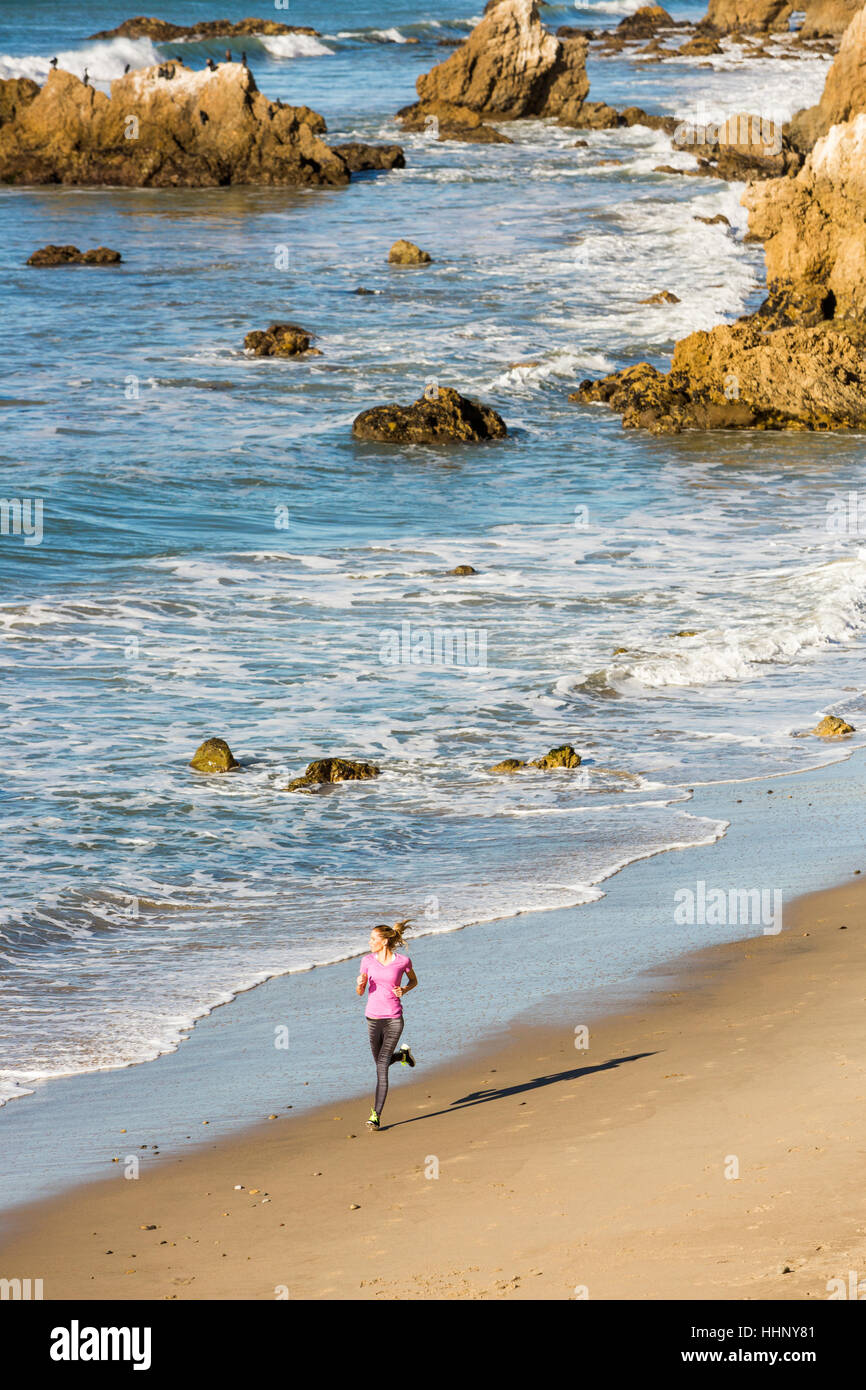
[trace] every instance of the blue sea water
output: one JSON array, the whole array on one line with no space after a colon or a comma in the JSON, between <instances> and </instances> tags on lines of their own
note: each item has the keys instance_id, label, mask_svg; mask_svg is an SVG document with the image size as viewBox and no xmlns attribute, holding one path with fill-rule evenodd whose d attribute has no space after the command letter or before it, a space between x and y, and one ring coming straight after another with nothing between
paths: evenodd
<instances>
[{"instance_id":1,"label":"blue sea water","mask_svg":"<svg viewBox=\"0 0 866 1390\"><path fill-rule=\"evenodd\" d=\"M0 614L4 707L0 1100L23 1095L47 1078L140 1062L176 1046L198 1016L270 976L342 959L364 948L370 923L412 914L421 933L597 899L618 868L671 847L712 843L724 824L688 809L693 785L795 770L846 751L798 737L827 708L860 722L866 569L856 505L862 438L753 433L657 437L622 431L618 417L567 401L579 380L633 360L667 361L675 339L753 308L763 295L763 251L745 243L739 186L656 173L655 165L691 163L649 128L587 133L527 121L510 128L513 146L459 145L401 133L394 112L413 99L415 77L448 54L439 39L465 36L481 12L456 0L314 5L295 0L275 18L316 27L322 38L242 41L261 90L323 113L332 139L400 140L407 168L332 189L0 189L0 251L7 348L0 373L2 496L42 502L42 538L0 537ZM779 118L817 99L827 69L824 58L750 60L732 47L708 64L591 57L591 97L691 117L745 109ZM129 16L113 0L70 7L5 0L0 11L0 76L44 76L51 58L99 83L177 51L177 44L87 38ZM354 414L374 402L413 400L433 381L479 396L506 417L509 439L465 450L360 445L349 432ZM249 360L241 349L246 331L288 317L313 331L323 356L296 361ZM312 758L333 754L375 761L383 776L314 796L282 790ZM35 271L23 262L45 242L114 246L125 258L118 269ZM487 659L467 665L391 662L394 633L423 644L438 628ZM528 759L569 741L584 755L580 771L499 777L488 769L507 755ZM197 743L211 734L227 738L242 768L219 779L188 769ZM637 0L543 8L547 23L614 24ZM177 22L246 15L251 0L175 3L162 16ZM386 251L398 236L418 241L434 258L424 271L390 268ZM224 51L223 40L182 46L193 67ZM642 304L663 288L679 303ZM447 573L462 562L479 571L462 579ZM694 221L722 211L732 226Z\"/></svg>"}]
</instances>

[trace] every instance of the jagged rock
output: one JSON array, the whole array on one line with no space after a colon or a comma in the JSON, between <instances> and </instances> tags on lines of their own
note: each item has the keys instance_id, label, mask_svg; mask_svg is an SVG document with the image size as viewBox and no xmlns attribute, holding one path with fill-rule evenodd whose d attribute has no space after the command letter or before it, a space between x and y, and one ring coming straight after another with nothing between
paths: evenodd
<instances>
[{"instance_id":1,"label":"jagged rock","mask_svg":"<svg viewBox=\"0 0 866 1390\"><path fill-rule=\"evenodd\" d=\"M819 323L828 319L863 322L866 311L866 112L847 123L835 125L817 144L796 177L779 179L748 186L742 200L749 209L749 230L764 240L769 294L768 310L782 323Z\"/></svg>"},{"instance_id":2,"label":"jagged rock","mask_svg":"<svg viewBox=\"0 0 866 1390\"><path fill-rule=\"evenodd\" d=\"M363 411L353 422L352 433L358 439L385 442L406 443L479 442L484 440L505 438L508 428L496 411L475 400L464 397L454 389L438 387L432 397L425 393L409 407L390 404Z\"/></svg>"},{"instance_id":3,"label":"jagged rock","mask_svg":"<svg viewBox=\"0 0 866 1390\"><path fill-rule=\"evenodd\" d=\"M159 42L181 39L198 41L213 37L237 37L255 35L272 36L299 33L319 37L319 31L307 26L292 26L272 20L257 18L247 18L237 22L225 20L203 21L188 26L175 24L156 18L138 16L125 21L112 30L102 31L88 37L94 41L121 37L136 39L144 37Z\"/></svg>"},{"instance_id":4,"label":"jagged rock","mask_svg":"<svg viewBox=\"0 0 866 1390\"><path fill-rule=\"evenodd\" d=\"M398 145L380 145L352 142L333 146L332 150L342 158L351 173L373 170L388 170L405 167L405 156L402 147Z\"/></svg>"},{"instance_id":5,"label":"jagged rock","mask_svg":"<svg viewBox=\"0 0 866 1390\"><path fill-rule=\"evenodd\" d=\"M535 0L500 0L484 16L464 44L442 62L416 80L419 103L405 114L436 115L441 106L468 108L479 115L502 120L536 117L558 118L565 125L573 125L589 89L585 66L588 43L583 36L558 39L543 26Z\"/></svg>"},{"instance_id":6,"label":"jagged rock","mask_svg":"<svg viewBox=\"0 0 866 1390\"><path fill-rule=\"evenodd\" d=\"M831 738L843 737L855 732L855 727L838 717L829 715L822 718L817 726L809 732L820 737Z\"/></svg>"},{"instance_id":7,"label":"jagged rock","mask_svg":"<svg viewBox=\"0 0 866 1390\"><path fill-rule=\"evenodd\" d=\"M239 764L233 755L227 742L219 738L209 738L199 746L189 764L195 770L208 773L221 773L237 768Z\"/></svg>"},{"instance_id":8,"label":"jagged rock","mask_svg":"<svg viewBox=\"0 0 866 1390\"><path fill-rule=\"evenodd\" d=\"M381 771L379 767L369 763L339 758L326 758L311 762L303 775L292 780L284 790L290 791L303 790L311 790L318 786L351 780L365 780L379 776Z\"/></svg>"},{"instance_id":9,"label":"jagged rock","mask_svg":"<svg viewBox=\"0 0 866 1390\"><path fill-rule=\"evenodd\" d=\"M693 334L676 344L670 372L663 374L647 363L637 364L597 381L585 381L568 399L584 402L604 402L623 414L623 427L644 427L656 434L728 428L794 429L862 429L866 421L866 329L857 324L824 323L808 328L764 329L759 316Z\"/></svg>"},{"instance_id":10,"label":"jagged rock","mask_svg":"<svg viewBox=\"0 0 866 1390\"><path fill-rule=\"evenodd\" d=\"M698 215L693 216L693 220L712 226L713 225L722 224L731 227L730 220L723 214L719 213L711 217Z\"/></svg>"},{"instance_id":11,"label":"jagged rock","mask_svg":"<svg viewBox=\"0 0 866 1390\"><path fill-rule=\"evenodd\" d=\"M690 638L699 635L699 630L690 630L681 630L673 634L676 638Z\"/></svg>"},{"instance_id":12,"label":"jagged rock","mask_svg":"<svg viewBox=\"0 0 866 1390\"><path fill-rule=\"evenodd\" d=\"M461 564L447 572L451 575L458 576L467 576L476 574L478 571L472 566L468 564Z\"/></svg>"},{"instance_id":13,"label":"jagged rock","mask_svg":"<svg viewBox=\"0 0 866 1390\"><path fill-rule=\"evenodd\" d=\"M798 111L793 117L786 131L795 147L805 152L811 149L819 138L827 133L832 126L848 121L866 109L866 6L858 11L845 32L837 55L828 73L820 102L816 106Z\"/></svg>"},{"instance_id":14,"label":"jagged rock","mask_svg":"<svg viewBox=\"0 0 866 1390\"><path fill-rule=\"evenodd\" d=\"M722 122L697 125L688 122L680 123L673 135L674 148L694 155L699 160L699 171L730 181L773 178L796 170L803 160L784 135L782 127L771 120L749 113L736 113Z\"/></svg>"},{"instance_id":15,"label":"jagged rock","mask_svg":"<svg viewBox=\"0 0 866 1390\"><path fill-rule=\"evenodd\" d=\"M812 0L805 6L805 17L800 32L801 38L835 37L843 34L857 13L862 9L863 0Z\"/></svg>"},{"instance_id":16,"label":"jagged rock","mask_svg":"<svg viewBox=\"0 0 866 1390\"><path fill-rule=\"evenodd\" d=\"M676 117L646 113L641 107L632 106L623 109L620 114L621 118L621 123L627 126L642 125L655 130L663 130L667 133L672 135L680 124Z\"/></svg>"},{"instance_id":17,"label":"jagged rock","mask_svg":"<svg viewBox=\"0 0 866 1390\"><path fill-rule=\"evenodd\" d=\"M73 245L64 245L60 246L49 244L33 253L27 260L27 265L39 267L51 267L65 265L113 265L122 262L121 253L102 246L83 252Z\"/></svg>"},{"instance_id":18,"label":"jagged rock","mask_svg":"<svg viewBox=\"0 0 866 1390\"><path fill-rule=\"evenodd\" d=\"M406 266L413 266L426 265L432 263L432 258L429 253L423 250L411 241L400 239L393 244L388 254L388 263Z\"/></svg>"},{"instance_id":19,"label":"jagged rock","mask_svg":"<svg viewBox=\"0 0 866 1390\"><path fill-rule=\"evenodd\" d=\"M571 745L566 744L553 749L538 759L532 761L531 766L543 770L549 770L559 768L572 769L580 766L581 762L580 756Z\"/></svg>"},{"instance_id":20,"label":"jagged rock","mask_svg":"<svg viewBox=\"0 0 866 1390\"><path fill-rule=\"evenodd\" d=\"M15 119L16 115L33 101L39 94L40 89L38 83L29 78L20 77L0 81L0 126Z\"/></svg>"},{"instance_id":21,"label":"jagged rock","mask_svg":"<svg viewBox=\"0 0 866 1390\"><path fill-rule=\"evenodd\" d=\"M527 763L522 760L510 758L498 763L490 768L491 773L506 774L515 772L526 767Z\"/></svg>"},{"instance_id":22,"label":"jagged rock","mask_svg":"<svg viewBox=\"0 0 866 1390\"><path fill-rule=\"evenodd\" d=\"M326 130L324 119L310 109L271 102L259 92L250 70L240 64L224 64L215 71L192 71L170 62L127 74L111 83L111 98L62 70L52 71L38 95L0 127L0 182L41 184L204 187L231 184L345 184L351 175L345 160L319 138Z\"/></svg>"},{"instance_id":23,"label":"jagged rock","mask_svg":"<svg viewBox=\"0 0 866 1390\"><path fill-rule=\"evenodd\" d=\"M669 291L660 291L640 301L641 304L648 305L667 303L675 304L681 302L678 296Z\"/></svg>"},{"instance_id":24,"label":"jagged rock","mask_svg":"<svg viewBox=\"0 0 866 1390\"><path fill-rule=\"evenodd\" d=\"M786 31L789 26L788 22L797 5L788 0L710 0L708 11L701 27L723 33L734 31L747 32L781 30Z\"/></svg>"},{"instance_id":25,"label":"jagged rock","mask_svg":"<svg viewBox=\"0 0 866 1390\"><path fill-rule=\"evenodd\" d=\"M619 113L615 108L604 102L589 102L584 102L578 115L571 124L576 128L604 130L615 128L623 124Z\"/></svg>"},{"instance_id":26,"label":"jagged rock","mask_svg":"<svg viewBox=\"0 0 866 1390\"><path fill-rule=\"evenodd\" d=\"M617 26L616 34L632 39L648 38L655 34L658 28L673 28L676 23L670 14L660 6L650 4L641 7L633 13L625 16Z\"/></svg>"},{"instance_id":27,"label":"jagged rock","mask_svg":"<svg viewBox=\"0 0 866 1390\"><path fill-rule=\"evenodd\" d=\"M321 356L320 351L311 347L312 334L298 325L284 322L274 322L264 331L255 330L246 334L243 347L256 357L279 356L284 357L304 354Z\"/></svg>"}]
</instances>

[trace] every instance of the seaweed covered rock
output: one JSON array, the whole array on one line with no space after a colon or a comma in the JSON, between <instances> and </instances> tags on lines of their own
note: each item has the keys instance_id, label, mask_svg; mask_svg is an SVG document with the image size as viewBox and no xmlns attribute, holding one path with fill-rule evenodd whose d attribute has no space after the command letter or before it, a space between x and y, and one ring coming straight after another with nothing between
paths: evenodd
<instances>
[{"instance_id":1,"label":"seaweed covered rock","mask_svg":"<svg viewBox=\"0 0 866 1390\"><path fill-rule=\"evenodd\" d=\"M438 387L424 394L409 407L392 404L376 407L363 412L353 421L352 432L357 439L395 443L465 443L504 438L508 432L505 423L495 410L460 394L452 388Z\"/></svg>"},{"instance_id":2,"label":"seaweed covered rock","mask_svg":"<svg viewBox=\"0 0 866 1390\"><path fill-rule=\"evenodd\" d=\"M550 750L548 753L528 763L521 759L508 758L491 767L490 772L498 774L510 774L529 767L539 770L572 769L581 766L581 757L569 743Z\"/></svg>"},{"instance_id":3,"label":"seaweed covered rock","mask_svg":"<svg viewBox=\"0 0 866 1390\"><path fill-rule=\"evenodd\" d=\"M15 116L0 125L0 183L37 184L206 187L233 184L297 185L349 183L350 171L346 161L324 144L325 120L309 108L285 106L261 95L248 68L235 63L193 72L178 63L170 62L126 74L112 82L110 97L63 70L52 71L36 97L17 108Z\"/></svg>"},{"instance_id":4,"label":"seaweed covered rock","mask_svg":"<svg viewBox=\"0 0 866 1390\"><path fill-rule=\"evenodd\" d=\"M298 325L284 322L274 322L265 330L255 330L246 334L243 347L257 357L275 356L288 357L304 354L320 355L319 350L311 347L312 335L306 330Z\"/></svg>"},{"instance_id":5,"label":"seaweed covered rock","mask_svg":"<svg viewBox=\"0 0 866 1390\"><path fill-rule=\"evenodd\" d=\"M352 780L365 780L379 776L382 769L370 763L340 758L327 758L311 761L303 775L292 780L285 789L289 791L312 790L323 785Z\"/></svg>"},{"instance_id":6,"label":"seaweed covered rock","mask_svg":"<svg viewBox=\"0 0 866 1390\"><path fill-rule=\"evenodd\" d=\"M405 167L405 155L402 147L398 145L385 145L367 144L360 142L351 142L332 146L333 152L341 157L351 173L375 170L388 170Z\"/></svg>"},{"instance_id":7,"label":"seaweed covered rock","mask_svg":"<svg viewBox=\"0 0 866 1390\"><path fill-rule=\"evenodd\" d=\"M50 267L72 265L84 265L91 266L116 265L122 261L121 253L102 246L83 252L73 245L56 245L50 244L32 253L25 264L37 267Z\"/></svg>"},{"instance_id":8,"label":"seaweed covered rock","mask_svg":"<svg viewBox=\"0 0 866 1390\"><path fill-rule=\"evenodd\" d=\"M221 773L229 771L239 766L227 742L219 738L209 738L199 746L189 764L195 770L208 773Z\"/></svg>"},{"instance_id":9,"label":"seaweed covered rock","mask_svg":"<svg viewBox=\"0 0 866 1390\"><path fill-rule=\"evenodd\" d=\"M419 103L400 114L409 117L436 115L440 109L466 108L482 116L507 120L529 117L553 117L568 125L574 123L589 89L585 66L588 43L583 37L557 38L543 26L535 0L500 0L486 12L467 40L446 59L416 80Z\"/></svg>"}]
</instances>

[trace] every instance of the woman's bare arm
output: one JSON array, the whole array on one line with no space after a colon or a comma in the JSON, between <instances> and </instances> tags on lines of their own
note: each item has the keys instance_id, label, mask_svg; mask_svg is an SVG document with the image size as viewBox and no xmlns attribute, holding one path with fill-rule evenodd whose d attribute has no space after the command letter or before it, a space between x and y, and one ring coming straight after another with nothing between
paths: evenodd
<instances>
[{"instance_id":1,"label":"woman's bare arm","mask_svg":"<svg viewBox=\"0 0 866 1390\"><path fill-rule=\"evenodd\" d=\"M418 985L418 981L417 976L414 970L410 969L406 973L408 980L408 984L404 986L395 986L394 991L395 995L400 998Z\"/></svg>"}]
</instances>

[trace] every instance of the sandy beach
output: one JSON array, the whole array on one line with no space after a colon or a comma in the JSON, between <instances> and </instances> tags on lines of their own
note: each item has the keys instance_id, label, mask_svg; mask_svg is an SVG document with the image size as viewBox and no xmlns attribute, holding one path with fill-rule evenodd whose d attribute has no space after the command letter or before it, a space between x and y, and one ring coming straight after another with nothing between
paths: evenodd
<instances>
[{"instance_id":1,"label":"sandy beach","mask_svg":"<svg viewBox=\"0 0 866 1390\"><path fill-rule=\"evenodd\" d=\"M569 1028L514 1029L504 1042L425 1076L421 1068L391 1091L382 1132L364 1131L365 1097L295 1118L279 1119L237 1138L165 1163L140 1181L113 1178L16 1214L20 1229L2 1247L3 1270L39 1271L47 1299L787 1299L827 1299L829 1282L866 1267L861 1161L866 1140L862 966L866 933L866 885L857 883L802 898L789 910L786 931L703 951L686 959L679 989L660 991L640 1009L593 1025L585 1050Z\"/></svg>"}]
</instances>

